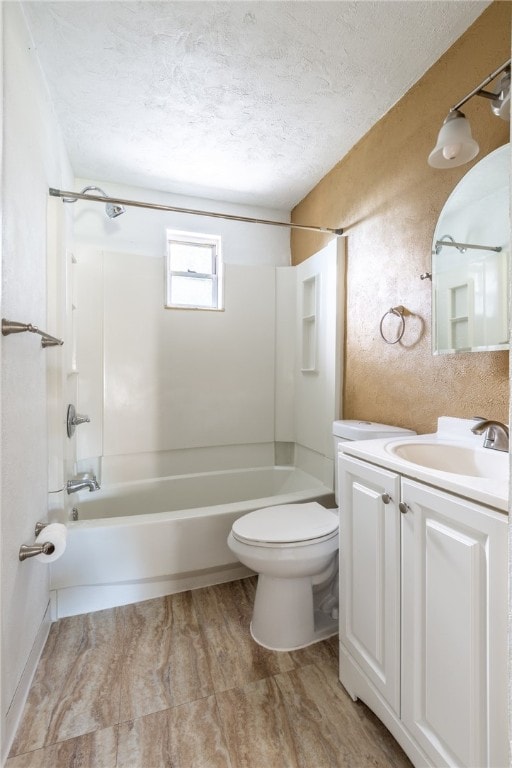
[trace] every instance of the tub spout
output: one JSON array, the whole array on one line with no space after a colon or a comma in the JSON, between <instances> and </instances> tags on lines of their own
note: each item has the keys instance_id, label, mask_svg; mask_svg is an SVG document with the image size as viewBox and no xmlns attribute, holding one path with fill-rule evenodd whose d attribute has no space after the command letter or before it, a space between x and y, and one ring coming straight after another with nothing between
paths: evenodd
<instances>
[{"instance_id":1,"label":"tub spout","mask_svg":"<svg viewBox=\"0 0 512 768\"><path fill-rule=\"evenodd\" d=\"M95 491L100 489L100 486L94 474L84 473L67 481L66 488L68 494L87 488L88 488L90 492Z\"/></svg>"}]
</instances>

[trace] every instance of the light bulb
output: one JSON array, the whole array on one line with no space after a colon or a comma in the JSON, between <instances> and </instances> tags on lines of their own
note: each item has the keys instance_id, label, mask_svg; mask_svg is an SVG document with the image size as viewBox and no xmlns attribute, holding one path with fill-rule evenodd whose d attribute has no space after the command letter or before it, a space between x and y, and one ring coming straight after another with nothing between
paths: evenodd
<instances>
[{"instance_id":1,"label":"light bulb","mask_svg":"<svg viewBox=\"0 0 512 768\"><path fill-rule=\"evenodd\" d=\"M453 144L448 144L442 149L442 153L443 157L447 160L452 160L456 158L461 150L462 145L459 143L455 143Z\"/></svg>"},{"instance_id":2,"label":"light bulb","mask_svg":"<svg viewBox=\"0 0 512 768\"><path fill-rule=\"evenodd\" d=\"M436 145L429 155L428 162L433 168L449 168L458 166L468 162L476 156L479 150L477 142L472 138L470 126L463 113L456 109L452 109L447 116L439 133Z\"/></svg>"}]
</instances>

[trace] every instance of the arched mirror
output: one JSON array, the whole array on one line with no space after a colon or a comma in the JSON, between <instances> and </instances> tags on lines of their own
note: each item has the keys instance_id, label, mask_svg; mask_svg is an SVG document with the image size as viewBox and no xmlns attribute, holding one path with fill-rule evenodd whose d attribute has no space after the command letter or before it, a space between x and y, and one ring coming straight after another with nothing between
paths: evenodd
<instances>
[{"instance_id":1,"label":"arched mirror","mask_svg":"<svg viewBox=\"0 0 512 768\"><path fill-rule=\"evenodd\" d=\"M432 247L432 282L433 354L508 349L508 268L510 245L509 198L510 144L506 144L487 155L464 176L454 189L443 208L435 229Z\"/></svg>"}]
</instances>

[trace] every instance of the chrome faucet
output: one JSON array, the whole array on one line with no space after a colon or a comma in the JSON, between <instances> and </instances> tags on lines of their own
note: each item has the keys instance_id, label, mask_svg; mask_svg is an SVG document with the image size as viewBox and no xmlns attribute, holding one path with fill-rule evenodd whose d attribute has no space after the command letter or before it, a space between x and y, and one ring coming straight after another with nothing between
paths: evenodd
<instances>
[{"instance_id":1,"label":"chrome faucet","mask_svg":"<svg viewBox=\"0 0 512 768\"><path fill-rule=\"evenodd\" d=\"M66 488L68 494L87 488L92 492L100 489L100 486L94 474L88 473L83 473L70 480L67 481Z\"/></svg>"},{"instance_id":2,"label":"chrome faucet","mask_svg":"<svg viewBox=\"0 0 512 768\"><path fill-rule=\"evenodd\" d=\"M509 430L508 426L500 422L492 420L482 420L470 429L475 434L480 435L485 432L483 447L501 451L509 451Z\"/></svg>"}]
</instances>

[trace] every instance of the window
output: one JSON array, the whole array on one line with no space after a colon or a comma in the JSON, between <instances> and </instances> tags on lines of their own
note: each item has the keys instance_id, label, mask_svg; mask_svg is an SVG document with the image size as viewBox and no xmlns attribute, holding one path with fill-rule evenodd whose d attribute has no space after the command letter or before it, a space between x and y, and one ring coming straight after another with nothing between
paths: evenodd
<instances>
[{"instance_id":1,"label":"window","mask_svg":"<svg viewBox=\"0 0 512 768\"><path fill-rule=\"evenodd\" d=\"M221 240L219 236L167 230L166 289L165 306L171 308L218 310L223 308L222 283Z\"/></svg>"}]
</instances>

